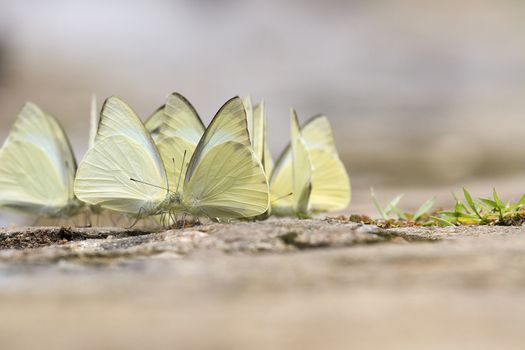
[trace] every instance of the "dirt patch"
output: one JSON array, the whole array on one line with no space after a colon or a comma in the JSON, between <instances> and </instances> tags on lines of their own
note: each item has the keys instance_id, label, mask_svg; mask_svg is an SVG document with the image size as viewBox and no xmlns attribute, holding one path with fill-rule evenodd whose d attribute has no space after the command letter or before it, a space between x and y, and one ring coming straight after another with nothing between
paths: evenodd
<instances>
[{"instance_id":1,"label":"dirt patch","mask_svg":"<svg viewBox=\"0 0 525 350\"><path fill-rule=\"evenodd\" d=\"M109 237L119 238L122 237L128 237L148 234L152 232L140 230L132 230L112 228L82 228L60 227L24 227L22 228L5 230L4 232L0 232L0 249L29 249L42 247L57 244L64 244L73 241L77 241L89 239L105 239Z\"/></svg>"}]
</instances>

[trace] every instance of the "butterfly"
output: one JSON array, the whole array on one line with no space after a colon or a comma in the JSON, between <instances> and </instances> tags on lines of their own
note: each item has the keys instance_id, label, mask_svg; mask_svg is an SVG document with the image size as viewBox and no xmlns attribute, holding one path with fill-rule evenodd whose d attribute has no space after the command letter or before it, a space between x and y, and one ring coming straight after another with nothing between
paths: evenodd
<instances>
[{"instance_id":1,"label":"butterfly","mask_svg":"<svg viewBox=\"0 0 525 350\"><path fill-rule=\"evenodd\" d=\"M116 97L111 97L104 103L94 147L89 150L79 166L75 183L75 192L82 201L139 217L175 212L226 220L254 216L266 211L269 204L268 184L263 171L250 147L246 124L246 116L241 98L235 97L226 102L217 113L208 127L199 139L186 167L184 156L190 150L193 140L200 132L199 128L175 118L169 122L164 120L152 137L136 113L123 101ZM181 111L176 108L188 107L189 103L178 94L171 94L164 106L155 113L161 120ZM173 174L169 180L167 169L172 165ZM154 125L150 118L148 125Z\"/></svg>"},{"instance_id":2,"label":"butterfly","mask_svg":"<svg viewBox=\"0 0 525 350\"><path fill-rule=\"evenodd\" d=\"M327 118L322 115L315 116L300 129L296 112L291 110L291 141L278 159L270 179L270 189L272 200L272 213L286 215L295 214L299 216L306 216L313 212L319 212L343 210L347 207L351 197L350 182L347 172L337 153L330 124Z\"/></svg>"},{"instance_id":3,"label":"butterfly","mask_svg":"<svg viewBox=\"0 0 525 350\"><path fill-rule=\"evenodd\" d=\"M52 218L67 218L76 214L83 205L74 195L73 186L76 169L76 163L69 140L59 122L51 115L44 112L35 104L29 102L24 105L0 151L0 206L36 215Z\"/></svg>"}]
</instances>

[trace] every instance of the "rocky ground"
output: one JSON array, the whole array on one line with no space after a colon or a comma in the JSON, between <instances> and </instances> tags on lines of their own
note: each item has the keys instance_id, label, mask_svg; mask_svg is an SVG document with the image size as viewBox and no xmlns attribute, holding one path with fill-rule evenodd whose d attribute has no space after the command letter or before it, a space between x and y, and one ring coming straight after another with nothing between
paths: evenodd
<instances>
[{"instance_id":1,"label":"rocky ground","mask_svg":"<svg viewBox=\"0 0 525 350\"><path fill-rule=\"evenodd\" d=\"M334 219L295 220L291 219L271 219L264 222L202 225L184 229L150 233L138 230L39 228L4 229L0 234L0 349L144 349L148 348L171 349L380 349L523 349L525 342L525 229L518 227L417 228L385 230Z\"/></svg>"}]
</instances>

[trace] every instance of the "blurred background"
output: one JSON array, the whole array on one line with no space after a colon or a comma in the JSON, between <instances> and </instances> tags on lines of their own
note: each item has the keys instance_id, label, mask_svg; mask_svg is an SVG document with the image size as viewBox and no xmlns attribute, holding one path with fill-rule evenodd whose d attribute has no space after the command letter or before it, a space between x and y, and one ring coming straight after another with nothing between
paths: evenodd
<instances>
[{"instance_id":1,"label":"blurred background","mask_svg":"<svg viewBox=\"0 0 525 350\"><path fill-rule=\"evenodd\" d=\"M525 127L525 43L521 34L525 31L525 2L514 0L445 1L441 0L269 1L212 0L92 1L56 0L40 1L0 1L0 136L3 140L23 103L30 99L60 119L72 141L79 160L86 150L90 97L94 92L101 100L109 95L122 96L145 119L171 91L178 91L190 99L207 123L225 100L234 95L251 95L254 100L265 99L267 106L271 149L275 158L288 141L289 107L295 107L303 121L315 114L324 113L332 120L339 151L351 175L354 193L351 211L366 211L371 207L367 189L374 185L385 197L401 191L410 192L414 205L433 193L442 194L442 203L450 203L450 191L467 184L489 192L494 185L508 195L516 197L525 192L521 174L525 172L525 150L522 144Z\"/></svg>"}]
</instances>

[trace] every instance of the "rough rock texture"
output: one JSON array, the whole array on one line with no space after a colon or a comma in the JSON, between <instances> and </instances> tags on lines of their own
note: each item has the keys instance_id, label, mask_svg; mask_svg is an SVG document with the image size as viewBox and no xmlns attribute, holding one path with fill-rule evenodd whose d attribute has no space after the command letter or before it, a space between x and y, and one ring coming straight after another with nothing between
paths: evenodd
<instances>
[{"instance_id":1,"label":"rough rock texture","mask_svg":"<svg viewBox=\"0 0 525 350\"><path fill-rule=\"evenodd\" d=\"M48 348L59 349L202 349L380 349L522 349L525 342L525 228L479 227L383 230L336 220L272 220L266 222L204 225L185 229L153 233L126 230L38 228L5 230L0 238L0 349Z\"/></svg>"}]
</instances>

